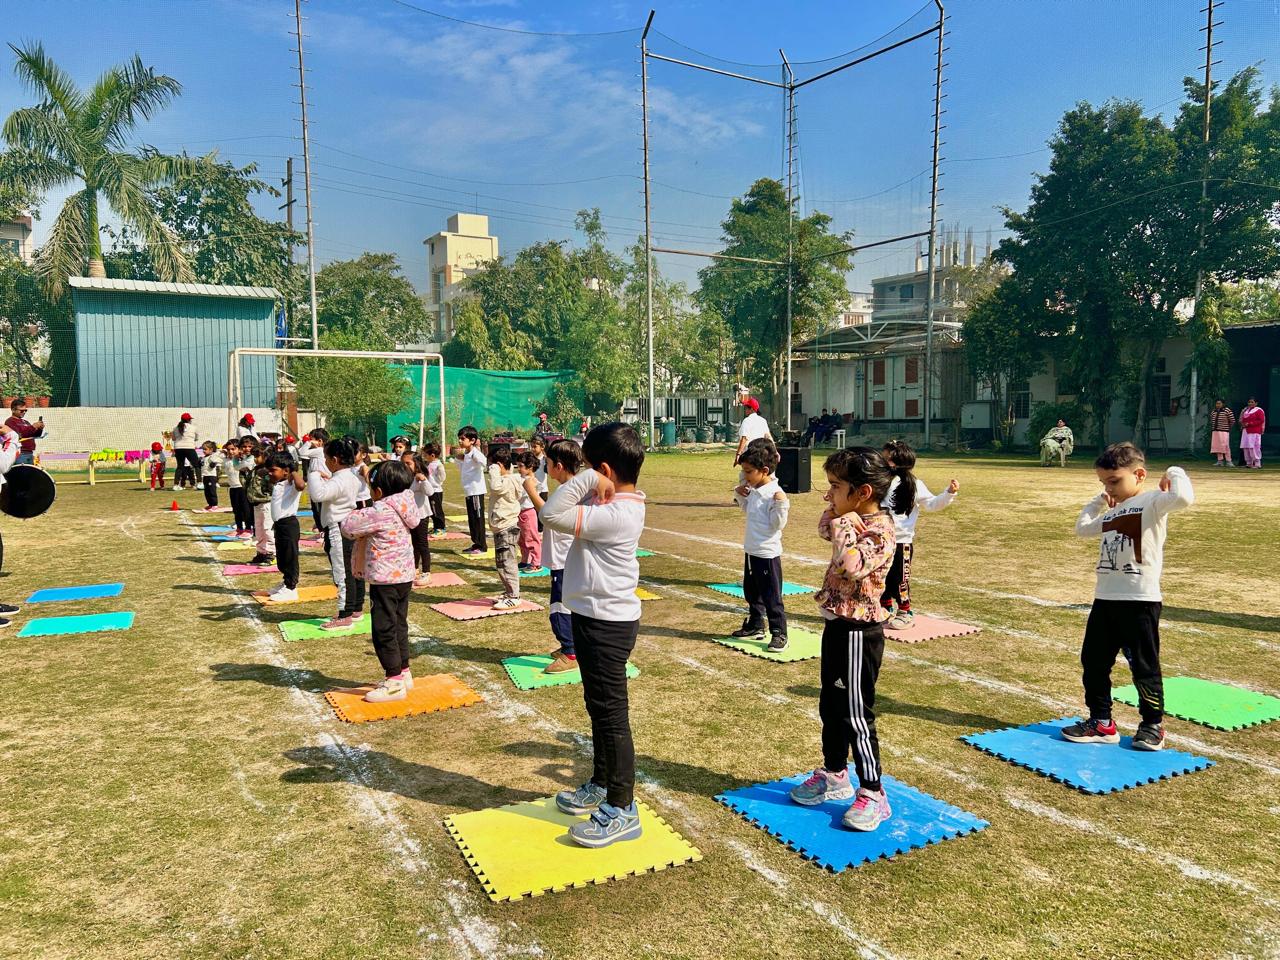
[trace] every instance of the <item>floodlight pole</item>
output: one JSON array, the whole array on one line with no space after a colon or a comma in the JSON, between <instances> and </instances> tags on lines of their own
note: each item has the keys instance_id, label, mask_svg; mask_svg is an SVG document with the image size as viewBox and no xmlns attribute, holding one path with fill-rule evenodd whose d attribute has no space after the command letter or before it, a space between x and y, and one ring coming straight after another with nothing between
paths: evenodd
<instances>
[{"instance_id":1,"label":"floodlight pole","mask_svg":"<svg viewBox=\"0 0 1280 960\"><path fill-rule=\"evenodd\" d=\"M647 350L648 355L647 380L649 397L648 410L648 449L652 450L655 445L655 409L656 400L655 381L653 305L653 252L651 228L651 205L649 135L647 81L647 36L656 12L651 8L641 38L642 68L642 125L645 241L645 271Z\"/></svg>"},{"instance_id":2,"label":"floodlight pole","mask_svg":"<svg viewBox=\"0 0 1280 960\"><path fill-rule=\"evenodd\" d=\"M312 350L318 349L318 325L314 244L314 228L312 210L312 200L307 109L301 9L301 0L295 0L295 16L297 45L304 175L308 265Z\"/></svg>"},{"instance_id":3,"label":"floodlight pole","mask_svg":"<svg viewBox=\"0 0 1280 960\"><path fill-rule=\"evenodd\" d=\"M926 450L931 448L931 422L933 410L933 382L934 378L933 333L936 298L934 289L937 272L937 228L939 161L941 121L941 94L945 29L945 11L941 0L933 0L938 12L936 65L935 72L935 103L932 154L932 167L926 301L926 323L923 445Z\"/></svg>"},{"instance_id":4,"label":"floodlight pole","mask_svg":"<svg viewBox=\"0 0 1280 960\"><path fill-rule=\"evenodd\" d=\"M795 96L794 74L784 52L780 47L779 52L782 59L785 88L785 137L787 158L786 163L786 197L788 217L785 336L786 340L786 365L784 409L785 430L789 432L792 428L791 417L791 403L793 394L792 347L794 267L794 252L795 158L794 154Z\"/></svg>"}]
</instances>

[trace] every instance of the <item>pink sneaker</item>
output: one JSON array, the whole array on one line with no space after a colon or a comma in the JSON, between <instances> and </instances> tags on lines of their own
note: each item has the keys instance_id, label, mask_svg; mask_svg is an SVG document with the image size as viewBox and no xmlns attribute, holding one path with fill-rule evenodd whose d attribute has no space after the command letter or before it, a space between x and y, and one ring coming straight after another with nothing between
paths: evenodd
<instances>
[{"instance_id":1,"label":"pink sneaker","mask_svg":"<svg viewBox=\"0 0 1280 960\"><path fill-rule=\"evenodd\" d=\"M854 797L854 789L850 782L847 769L836 774L823 768L817 768L807 780L790 790L790 798L796 803L807 806L817 806L829 800L844 800Z\"/></svg>"},{"instance_id":2,"label":"pink sneaker","mask_svg":"<svg viewBox=\"0 0 1280 960\"><path fill-rule=\"evenodd\" d=\"M336 630L351 627L354 622L354 617L350 616L335 617L321 625L321 629L328 630Z\"/></svg>"},{"instance_id":3,"label":"pink sneaker","mask_svg":"<svg viewBox=\"0 0 1280 960\"><path fill-rule=\"evenodd\" d=\"M855 801L845 813L842 819L843 824L846 828L863 832L873 831L892 814L884 790L873 792L861 787L857 790Z\"/></svg>"}]
</instances>

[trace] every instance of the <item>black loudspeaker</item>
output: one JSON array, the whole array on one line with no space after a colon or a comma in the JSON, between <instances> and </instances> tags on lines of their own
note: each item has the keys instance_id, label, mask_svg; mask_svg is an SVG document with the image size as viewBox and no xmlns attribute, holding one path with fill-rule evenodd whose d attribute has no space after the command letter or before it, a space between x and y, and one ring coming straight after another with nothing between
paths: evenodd
<instances>
[{"instance_id":1,"label":"black loudspeaker","mask_svg":"<svg viewBox=\"0 0 1280 960\"><path fill-rule=\"evenodd\" d=\"M783 491L789 494L808 493L811 488L811 450L806 447L780 447L778 451L780 460L777 471L777 479Z\"/></svg>"}]
</instances>

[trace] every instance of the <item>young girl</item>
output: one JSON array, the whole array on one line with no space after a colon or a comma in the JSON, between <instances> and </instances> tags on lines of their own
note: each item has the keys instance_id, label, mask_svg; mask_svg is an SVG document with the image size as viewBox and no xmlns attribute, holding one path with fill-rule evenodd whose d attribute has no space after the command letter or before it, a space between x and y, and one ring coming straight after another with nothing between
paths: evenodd
<instances>
[{"instance_id":1,"label":"young girl","mask_svg":"<svg viewBox=\"0 0 1280 960\"><path fill-rule=\"evenodd\" d=\"M317 428L303 438L303 443L298 450L302 461L304 478L308 476L310 470L313 466L323 471L323 448L330 438L328 431L323 428ZM324 530L320 517L321 508L319 502L312 501L311 507L314 531L319 534L323 534ZM310 451L319 450L319 456L314 458Z\"/></svg>"},{"instance_id":2,"label":"young girl","mask_svg":"<svg viewBox=\"0 0 1280 960\"><path fill-rule=\"evenodd\" d=\"M546 440L542 434L535 434L530 441L530 451L536 460L535 476L537 480L537 488L544 501L548 494L548 463L546 457ZM543 526L539 515L537 522L537 528L540 534L543 530Z\"/></svg>"},{"instance_id":3,"label":"young girl","mask_svg":"<svg viewBox=\"0 0 1280 960\"><path fill-rule=\"evenodd\" d=\"M521 556L520 570L532 572L542 569L542 537L538 528L538 514L527 490L522 490L520 498L520 511L518 521L518 537ZM540 459L527 450L514 455L512 460L522 483L531 477L537 482L536 472Z\"/></svg>"},{"instance_id":4,"label":"young girl","mask_svg":"<svg viewBox=\"0 0 1280 960\"><path fill-rule=\"evenodd\" d=\"M148 458L149 466L150 489L153 493L158 484L162 491L165 487L166 457L163 444L159 442L152 442L151 451Z\"/></svg>"},{"instance_id":5,"label":"young girl","mask_svg":"<svg viewBox=\"0 0 1280 960\"><path fill-rule=\"evenodd\" d=\"M553 652L553 661L545 668L544 673L555 674L578 669L572 630L570 613L563 603L564 568L573 538L546 528L543 533L546 562L550 570L550 627L559 647ZM565 484L586 466L580 447L575 441L561 439L553 442L547 450L546 463L547 474L559 484ZM538 511L542 510L545 500L535 475L524 479L525 491Z\"/></svg>"},{"instance_id":6,"label":"young girl","mask_svg":"<svg viewBox=\"0 0 1280 960\"><path fill-rule=\"evenodd\" d=\"M358 447L355 464L355 473L357 477L359 486L357 504L357 509L365 509L372 505L371 493L368 478L371 467L369 447L365 443L360 443L349 437Z\"/></svg>"},{"instance_id":7,"label":"young girl","mask_svg":"<svg viewBox=\"0 0 1280 960\"><path fill-rule=\"evenodd\" d=\"M427 474L431 482L430 506L432 522L431 536L444 536L446 529L443 499L446 477L440 446L435 443L426 443L422 449L428 468Z\"/></svg>"},{"instance_id":8,"label":"young girl","mask_svg":"<svg viewBox=\"0 0 1280 960\"><path fill-rule=\"evenodd\" d=\"M354 542L342 534L340 524L356 508L360 487L360 478L353 468L359 451L357 441L348 437L329 439L323 448L313 448L307 452L312 462L307 478L307 492L312 502L321 504L321 522L324 529L324 546L331 565L331 575L338 592L336 616L322 625L322 629L333 630L350 627L362 613L364 604L364 581L353 577L352 558Z\"/></svg>"},{"instance_id":9,"label":"young girl","mask_svg":"<svg viewBox=\"0 0 1280 960\"><path fill-rule=\"evenodd\" d=\"M206 441L202 444L201 477L206 503L205 511L211 511L218 506L218 478L222 463L222 459L217 450L217 445L211 441Z\"/></svg>"},{"instance_id":10,"label":"young girl","mask_svg":"<svg viewBox=\"0 0 1280 960\"><path fill-rule=\"evenodd\" d=\"M430 584L431 558L427 519L430 514L430 498L433 489L429 474L429 465L421 454L412 452L406 448L400 458L401 462L413 472L414 478L412 489L419 514L419 524L412 529L412 540L415 572L420 569L421 573L415 574L414 586L426 586Z\"/></svg>"},{"instance_id":11,"label":"young girl","mask_svg":"<svg viewBox=\"0 0 1280 960\"><path fill-rule=\"evenodd\" d=\"M253 526L257 553L248 563L265 566L274 562L275 552L271 506L274 485L269 476L266 462L267 456L273 451L252 441L246 449L252 458L253 468L245 484L245 496L253 512Z\"/></svg>"},{"instance_id":12,"label":"young girl","mask_svg":"<svg viewBox=\"0 0 1280 960\"><path fill-rule=\"evenodd\" d=\"M913 471L916 461L915 451L904 441L890 441L883 445L882 455L895 475L882 505L889 509L894 520L896 548L892 567L889 572L881 602L888 612L887 630L906 630L912 626L914 619L910 599L910 577L913 554L914 533L921 507L931 512L943 509L953 501L959 489L958 479L952 478L946 490L935 496L923 482L914 476Z\"/></svg>"},{"instance_id":13,"label":"young girl","mask_svg":"<svg viewBox=\"0 0 1280 960\"><path fill-rule=\"evenodd\" d=\"M272 487L272 498L270 505L277 565L282 575L282 583L268 594L275 602L293 602L298 600L297 586L300 578L299 561L300 530L297 513L301 492L306 488L297 464L288 453L277 450L267 456L265 464Z\"/></svg>"},{"instance_id":14,"label":"young girl","mask_svg":"<svg viewBox=\"0 0 1280 960\"><path fill-rule=\"evenodd\" d=\"M362 583L368 581L372 611L372 635L374 648L384 672L384 679L364 696L368 702L402 701L413 686L410 664L408 605L414 578L413 551L411 533L419 524L419 509L410 488L414 480L412 470L401 461L383 461L370 471L371 507L350 513L340 524L342 536L354 544L353 574Z\"/></svg>"},{"instance_id":15,"label":"young girl","mask_svg":"<svg viewBox=\"0 0 1280 960\"><path fill-rule=\"evenodd\" d=\"M882 505L894 476L881 454L866 446L839 450L823 463L829 487L824 499L830 504L818 522L819 535L832 543L832 557L816 600L826 621L821 643L821 686L819 711L822 722L823 766L789 793L793 802L813 807L829 800L855 800L843 816L843 824L852 830L872 831L891 814L881 783L881 770L874 710L875 687L884 650L883 622L889 614L879 601L894 553L894 522ZM848 774L848 760L851 749L860 783L855 793Z\"/></svg>"},{"instance_id":16,"label":"young girl","mask_svg":"<svg viewBox=\"0 0 1280 960\"><path fill-rule=\"evenodd\" d=\"M236 527L236 536L240 537L253 536L253 512L249 507L249 502L244 495L244 485L240 480L240 442L236 440L229 440L222 446L222 472L227 476L227 496L231 498L231 515L234 519Z\"/></svg>"}]
</instances>

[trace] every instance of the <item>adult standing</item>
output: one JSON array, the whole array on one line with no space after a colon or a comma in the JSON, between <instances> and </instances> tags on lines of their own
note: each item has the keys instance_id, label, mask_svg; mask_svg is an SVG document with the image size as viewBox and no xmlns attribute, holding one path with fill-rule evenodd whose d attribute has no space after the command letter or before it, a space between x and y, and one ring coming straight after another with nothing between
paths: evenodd
<instances>
[{"instance_id":1,"label":"adult standing","mask_svg":"<svg viewBox=\"0 0 1280 960\"><path fill-rule=\"evenodd\" d=\"M258 437L255 427L255 419L251 413L245 413L239 420L236 431L236 438L241 439L248 438L257 441Z\"/></svg>"},{"instance_id":2,"label":"adult standing","mask_svg":"<svg viewBox=\"0 0 1280 960\"><path fill-rule=\"evenodd\" d=\"M1247 468L1260 469L1262 457L1261 443L1266 424L1265 411L1257 403L1256 398L1250 397L1239 418L1242 429L1241 438L1241 447Z\"/></svg>"},{"instance_id":3,"label":"adult standing","mask_svg":"<svg viewBox=\"0 0 1280 960\"><path fill-rule=\"evenodd\" d=\"M1230 432L1236 421L1235 415L1222 399L1217 399L1210 414L1211 442L1211 454L1216 455L1218 466L1234 466L1231 452L1230 439Z\"/></svg>"},{"instance_id":4,"label":"adult standing","mask_svg":"<svg viewBox=\"0 0 1280 960\"><path fill-rule=\"evenodd\" d=\"M738 465L739 461L747 446L752 440L763 438L773 439L766 419L759 414L759 403L755 398L748 396L741 401L746 413L740 424L738 444L734 459L734 466Z\"/></svg>"},{"instance_id":5,"label":"adult standing","mask_svg":"<svg viewBox=\"0 0 1280 960\"><path fill-rule=\"evenodd\" d=\"M195 490L200 472L200 462L196 451L199 444L199 435L194 426L192 414L184 412L172 433L172 443L175 460L174 486L177 490L187 486Z\"/></svg>"},{"instance_id":6,"label":"adult standing","mask_svg":"<svg viewBox=\"0 0 1280 960\"><path fill-rule=\"evenodd\" d=\"M26 419L28 405L20 398L14 398L11 403L11 415L4 423L20 440L20 448L13 465L27 464L34 466L36 439L45 437L45 426L42 416L33 424Z\"/></svg>"},{"instance_id":7,"label":"adult standing","mask_svg":"<svg viewBox=\"0 0 1280 960\"><path fill-rule=\"evenodd\" d=\"M539 412L536 425L533 431L533 436L546 438L549 437L558 436L554 427L549 421L546 412Z\"/></svg>"}]
</instances>

